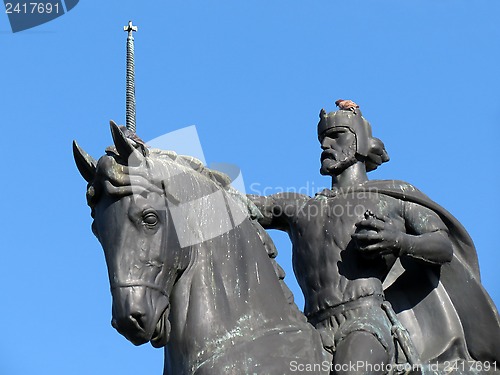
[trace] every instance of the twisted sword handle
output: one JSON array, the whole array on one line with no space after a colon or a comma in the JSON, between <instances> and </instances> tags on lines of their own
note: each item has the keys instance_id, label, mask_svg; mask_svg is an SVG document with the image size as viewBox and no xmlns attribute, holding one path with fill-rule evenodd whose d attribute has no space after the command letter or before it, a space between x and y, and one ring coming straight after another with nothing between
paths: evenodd
<instances>
[{"instance_id":1,"label":"twisted sword handle","mask_svg":"<svg viewBox=\"0 0 500 375\"><path fill-rule=\"evenodd\" d=\"M133 32L138 30L137 26L133 26L131 21L129 21L128 25L124 27L124 31L128 31L127 42L127 50L126 73L126 127L130 132L135 133L136 131L136 111L135 88L135 72L134 49L134 43Z\"/></svg>"}]
</instances>

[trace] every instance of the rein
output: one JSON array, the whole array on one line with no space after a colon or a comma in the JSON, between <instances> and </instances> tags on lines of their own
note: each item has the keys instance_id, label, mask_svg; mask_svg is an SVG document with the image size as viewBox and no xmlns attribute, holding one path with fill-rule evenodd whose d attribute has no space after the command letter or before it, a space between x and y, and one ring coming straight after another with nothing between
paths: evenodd
<instances>
[{"instance_id":1,"label":"rein","mask_svg":"<svg viewBox=\"0 0 500 375\"><path fill-rule=\"evenodd\" d=\"M155 290L159 292L168 298L170 298L168 294L164 289L153 283L150 283L144 282L140 280L132 280L130 281L123 282L117 283L113 283L111 286L110 290L112 291L115 289L121 288L136 287L144 287Z\"/></svg>"}]
</instances>

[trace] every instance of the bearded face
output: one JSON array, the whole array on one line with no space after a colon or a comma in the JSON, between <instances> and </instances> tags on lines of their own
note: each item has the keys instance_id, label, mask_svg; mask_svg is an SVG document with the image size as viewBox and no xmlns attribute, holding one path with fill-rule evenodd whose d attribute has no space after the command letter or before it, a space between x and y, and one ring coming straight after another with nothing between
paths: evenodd
<instances>
[{"instance_id":1,"label":"bearded face","mask_svg":"<svg viewBox=\"0 0 500 375\"><path fill-rule=\"evenodd\" d=\"M336 127L327 131L321 141L321 147L323 151L321 155L321 166L320 173L323 175L338 176L345 170L357 162L356 153L356 138L353 132L346 128Z\"/></svg>"}]
</instances>

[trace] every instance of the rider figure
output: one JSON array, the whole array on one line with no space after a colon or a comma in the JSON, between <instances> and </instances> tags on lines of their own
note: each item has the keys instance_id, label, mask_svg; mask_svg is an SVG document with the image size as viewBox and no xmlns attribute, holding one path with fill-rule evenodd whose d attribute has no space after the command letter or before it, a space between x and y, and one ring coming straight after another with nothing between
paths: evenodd
<instances>
[{"instance_id":1,"label":"rider figure","mask_svg":"<svg viewBox=\"0 0 500 375\"><path fill-rule=\"evenodd\" d=\"M279 229L288 232L293 246L293 268L305 298L304 312L309 320L321 333L325 347L334 355L333 364L337 374L371 373L376 374L386 373L383 364L392 364L395 358L395 346L391 331L392 325L383 307L385 298L383 283L397 259L410 258L427 267L437 267L453 259L453 249L446 226L435 212L420 205L377 192L367 177L367 172L373 170L388 159L383 143L372 136L370 124L363 118L358 107L328 113L321 111L317 134L322 147L320 174L332 176L332 189L327 189L313 197L292 193L281 193L269 196L249 196L263 214L259 221L266 229Z\"/></svg>"}]
</instances>

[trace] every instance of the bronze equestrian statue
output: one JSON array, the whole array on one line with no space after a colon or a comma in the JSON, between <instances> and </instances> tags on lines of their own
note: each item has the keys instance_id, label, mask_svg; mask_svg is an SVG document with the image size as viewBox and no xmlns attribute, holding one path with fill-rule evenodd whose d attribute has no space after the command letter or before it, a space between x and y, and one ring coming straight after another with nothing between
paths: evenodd
<instances>
[{"instance_id":1,"label":"bronze equestrian statue","mask_svg":"<svg viewBox=\"0 0 500 375\"><path fill-rule=\"evenodd\" d=\"M389 159L383 143L372 135L370 126L356 105L345 105L339 111L330 113L321 110L318 134L322 149L321 173L332 176L332 187L312 197L286 193L265 197L241 195L233 189L227 176L204 167L200 161L168 151L152 149L112 123L111 127L114 143L97 162L74 142L74 156L78 169L87 182L87 199L93 219L92 230L104 249L113 299L113 326L136 346L150 341L155 347L165 347L165 374L219 375L224 374L378 374L382 373L465 374L496 373L500 354L500 324L496 308L480 283L477 256L471 239L457 220L410 184L399 181L369 181L366 174ZM290 301L281 270L274 260L275 250L263 227L287 231L292 241L294 270L305 297L305 317Z\"/></svg>"}]
</instances>

